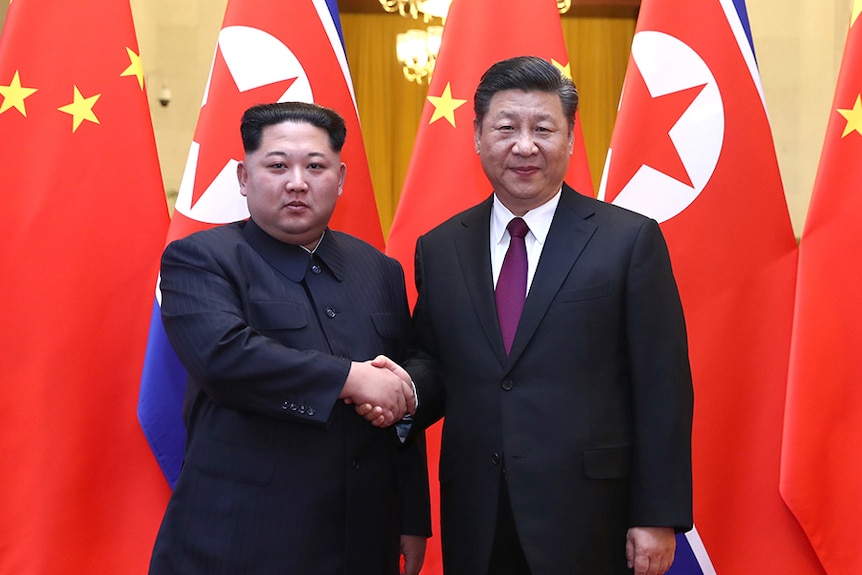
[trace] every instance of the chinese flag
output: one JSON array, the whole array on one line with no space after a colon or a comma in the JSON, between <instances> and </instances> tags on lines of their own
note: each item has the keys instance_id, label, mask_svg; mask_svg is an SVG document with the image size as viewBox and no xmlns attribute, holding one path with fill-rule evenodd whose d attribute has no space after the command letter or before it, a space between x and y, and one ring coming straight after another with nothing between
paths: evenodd
<instances>
[{"instance_id":1,"label":"chinese flag","mask_svg":"<svg viewBox=\"0 0 862 575\"><path fill-rule=\"evenodd\" d=\"M0 310L4 328L0 340L0 573L144 573L169 492L134 416L147 333L148 307L169 220L144 85L144 78L128 0L95 0L59 3L49 0L18 0L10 5L0 43L0 179L3 191L0 201L5 218L0 260L3 277Z\"/></svg>"},{"instance_id":2,"label":"chinese flag","mask_svg":"<svg viewBox=\"0 0 862 575\"><path fill-rule=\"evenodd\" d=\"M859 221L862 216L862 24L862 0L855 0L845 49L814 190L800 246L800 256L782 453L781 494L801 523L828 574L859 573L857 533L862 529L862 414L862 355L862 238Z\"/></svg>"},{"instance_id":3,"label":"chinese flag","mask_svg":"<svg viewBox=\"0 0 862 575\"><path fill-rule=\"evenodd\" d=\"M416 296L413 280L415 242L419 236L455 214L482 201L493 192L482 170L473 142L473 95L483 73L495 62L515 56L528 55L543 57L555 64L567 75L571 76L558 10L554 0L454 0L448 13L440 48L405 182L387 242L387 253L400 261L406 273L409 300L414 304ZM434 535L429 541L423 573L438 575L443 573L439 532L439 489L437 478L441 423L428 430L427 440ZM575 147L567 178L568 183L583 194L594 195L580 124L575 122Z\"/></svg>"},{"instance_id":4,"label":"chinese flag","mask_svg":"<svg viewBox=\"0 0 862 575\"><path fill-rule=\"evenodd\" d=\"M598 197L650 216L660 222L668 243L687 319L695 395L693 443L695 533L681 539L674 573L717 573L721 575L749 575L755 573L816 574L821 572L812 548L780 496L778 486L786 380L789 358L797 253L764 102L743 0L643 0L617 119Z\"/></svg>"},{"instance_id":5,"label":"chinese flag","mask_svg":"<svg viewBox=\"0 0 862 575\"><path fill-rule=\"evenodd\" d=\"M168 242L209 227L248 218L245 198L240 194L235 168L244 155L239 129L242 114L251 105L280 101L314 102L335 109L345 120L348 136L341 155L348 168L343 192L329 226L352 234L383 250L383 239L342 39L336 0L229 0L227 7L168 236ZM182 462L185 430L180 416L187 374L172 349L162 326L157 293L152 315L138 411L142 427L170 485L175 485Z\"/></svg>"}]
</instances>

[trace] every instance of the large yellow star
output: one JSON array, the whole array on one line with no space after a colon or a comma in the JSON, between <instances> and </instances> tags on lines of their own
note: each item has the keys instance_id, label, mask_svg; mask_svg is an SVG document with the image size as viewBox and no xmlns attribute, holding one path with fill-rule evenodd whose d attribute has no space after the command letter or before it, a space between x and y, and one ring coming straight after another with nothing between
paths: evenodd
<instances>
[{"instance_id":1,"label":"large yellow star","mask_svg":"<svg viewBox=\"0 0 862 575\"><path fill-rule=\"evenodd\" d=\"M570 63L565 65L562 64L553 59L552 58L551 63L558 69L559 69L562 75L571 80L572 79Z\"/></svg>"},{"instance_id":2,"label":"large yellow star","mask_svg":"<svg viewBox=\"0 0 862 575\"><path fill-rule=\"evenodd\" d=\"M436 107L429 122L429 125L441 118L445 118L454 128L456 126L454 114L455 110L464 104L468 100L454 99L451 94L451 86L448 82L441 96L428 96L427 98L431 104Z\"/></svg>"},{"instance_id":3,"label":"large yellow star","mask_svg":"<svg viewBox=\"0 0 862 575\"><path fill-rule=\"evenodd\" d=\"M86 120L99 124L99 120L95 115L92 109L101 94L97 94L88 98L84 98L77 87L75 85L73 102L62 107L58 108L58 110L69 114L73 116L73 133L77 130L81 123Z\"/></svg>"},{"instance_id":4,"label":"large yellow star","mask_svg":"<svg viewBox=\"0 0 862 575\"><path fill-rule=\"evenodd\" d=\"M842 137L842 138L855 131L862 135L862 96L858 95L857 96L853 109L837 109L838 113L842 115L847 121Z\"/></svg>"},{"instance_id":5,"label":"large yellow star","mask_svg":"<svg viewBox=\"0 0 862 575\"><path fill-rule=\"evenodd\" d=\"M0 85L0 93L3 97L3 101L0 105L0 115L13 107L26 117L25 99L37 91L35 88L26 88L21 86L19 75L19 71L16 70L9 86Z\"/></svg>"},{"instance_id":6,"label":"large yellow star","mask_svg":"<svg viewBox=\"0 0 862 575\"><path fill-rule=\"evenodd\" d=\"M144 72L140 56L134 52L134 51L127 47L126 49L131 64L121 73L121 76L137 76L140 88L143 89L144 83Z\"/></svg>"}]
</instances>

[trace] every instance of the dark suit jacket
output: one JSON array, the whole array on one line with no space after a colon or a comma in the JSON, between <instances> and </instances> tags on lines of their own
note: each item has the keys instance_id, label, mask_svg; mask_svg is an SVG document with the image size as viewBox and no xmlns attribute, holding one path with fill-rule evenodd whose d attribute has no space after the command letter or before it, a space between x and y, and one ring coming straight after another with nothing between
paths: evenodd
<instances>
[{"instance_id":1,"label":"dark suit jacket","mask_svg":"<svg viewBox=\"0 0 862 575\"><path fill-rule=\"evenodd\" d=\"M670 526L682 531L692 526L690 449L692 390L683 314L665 243L656 221L576 193L565 184L525 305L510 355L506 357L496 314L489 248L491 198L451 219L417 240L416 278L419 295L414 314L416 358L407 364L419 389L418 427L427 426L444 414L439 474L441 492L443 552L447 575L487 574L503 465L518 531L533 575L600 574L625 573L625 533L629 526Z\"/></svg>"},{"instance_id":2,"label":"dark suit jacket","mask_svg":"<svg viewBox=\"0 0 862 575\"><path fill-rule=\"evenodd\" d=\"M358 239L328 229L313 258L300 247L278 242L251 221L214 228L170 244L163 255L161 276L162 312L166 331L189 376L183 415L188 431L184 465L170 501L153 552L150 573L345 575L397 574L399 534L429 535L430 521L424 448L421 441L402 446L393 428L375 429L338 398L352 360L364 361L383 353L399 361L404 352L410 322L401 265Z\"/></svg>"}]
</instances>

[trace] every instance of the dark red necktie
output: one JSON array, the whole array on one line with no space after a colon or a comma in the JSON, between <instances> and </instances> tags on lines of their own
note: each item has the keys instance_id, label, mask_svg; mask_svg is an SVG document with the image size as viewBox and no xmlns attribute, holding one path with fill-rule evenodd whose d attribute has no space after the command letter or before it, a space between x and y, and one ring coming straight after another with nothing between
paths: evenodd
<instances>
[{"instance_id":1,"label":"dark red necktie","mask_svg":"<svg viewBox=\"0 0 862 575\"><path fill-rule=\"evenodd\" d=\"M524 238L529 229L522 218L513 218L507 226L510 236L510 243L502 265L495 292L496 306L506 352L509 353L524 305L527 289L527 258L526 247Z\"/></svg>"}]
</instances>

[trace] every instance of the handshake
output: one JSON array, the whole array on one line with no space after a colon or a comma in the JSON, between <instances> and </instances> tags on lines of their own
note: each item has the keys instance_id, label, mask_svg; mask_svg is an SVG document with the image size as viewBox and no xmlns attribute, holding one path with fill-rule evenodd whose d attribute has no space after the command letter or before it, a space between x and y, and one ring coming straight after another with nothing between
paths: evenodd
<instances>
[{"instance_id":1,"label":"handshake","mask_svg":"<svg viewBox=\"0 0 862 575\"><path fill-rule=\"evenodd\" d=\"M414 414L417 402L412 381L408 373L399 365L387 357L381 355L370 361L362 362L352 362L347 378L339 398L343 399L345 403L354 405L357 413L376 427L386 427L398 422L407 414Z\"/></svg>"}]
</instances>

